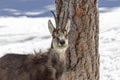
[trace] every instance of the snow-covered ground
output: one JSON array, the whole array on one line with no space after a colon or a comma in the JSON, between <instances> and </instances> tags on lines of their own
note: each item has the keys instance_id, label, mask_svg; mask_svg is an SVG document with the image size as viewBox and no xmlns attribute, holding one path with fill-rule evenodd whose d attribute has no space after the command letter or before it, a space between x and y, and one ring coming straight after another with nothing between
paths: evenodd
<instances>
[{"instance_id":1,"label":"snow-covered ground","mask_svg":"<svg viewBox=\"0 0 120 80\"><path fill-rule=\"evenodd\" d=\"M6 53L19 53L26 54L31 53L35 50L38 51L39 49L43 50L47 50L50 46L51 38L47 25L48 19L51 19L53 23L55 23L54 22L53 18L47 17L36 18L20 17L0 17L0 56L4 55ZM99 48L100 56L100 80L120 80L120 19L120 8L115 8L110 12L100 13L100 40L99 44L100 44ZM102 8L101 10L103 10Z\"/></svg>"},{"instance_id":2,"label":"snow-covered ground","mask_svg":"<svg viewBox=\"0 0 120 80\"><path fill-rule=\"evenodd\" d=\"M100 63L101 61L100 67L100 71L101 77L100 77L101 79L99 80L120 80L120 8L116 8L111 11L112 12L102 13L100 15L100 43L99 41L100 46L99 51L100 49L99 53L100 51Z\"/></svg>"},{"instance_id":3,"label":"snow-covered ground","mask_svg":"<svg viewBox=\"0 0 120 80\"><path fill-rule=\"evenodd\" d=\"M0 56L1 56L7 52L8 53L21 53L25 54L35 51L33 50L38 51L39 49L44 50L45 50L50 47L51 38L50 34L48 30L48 19L51 19L53 23L54 23L54 22L53 18L47 18L43 17L39 18L33 18L21 17L17 18L13 17L5 18L6 17L1 17L0 20Z\"/></svg>"}]
</instances>

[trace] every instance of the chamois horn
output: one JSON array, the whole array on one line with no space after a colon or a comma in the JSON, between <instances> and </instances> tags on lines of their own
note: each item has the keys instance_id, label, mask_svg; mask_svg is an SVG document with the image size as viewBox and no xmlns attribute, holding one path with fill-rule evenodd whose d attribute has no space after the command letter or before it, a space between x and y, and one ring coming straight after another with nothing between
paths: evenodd
<instances>
[{"instance_id":1,"label":"chamois horn","mask_svg":"<svg viewBox=\"0 0 120 80\"><path fill-rule=\"evenodd\" d=\"M51 11L52 15L54 16L56 28L57 26L58 28L57 23L58 25L58 21L57 17L53 11Z\"/></svg>"}]
</instances>

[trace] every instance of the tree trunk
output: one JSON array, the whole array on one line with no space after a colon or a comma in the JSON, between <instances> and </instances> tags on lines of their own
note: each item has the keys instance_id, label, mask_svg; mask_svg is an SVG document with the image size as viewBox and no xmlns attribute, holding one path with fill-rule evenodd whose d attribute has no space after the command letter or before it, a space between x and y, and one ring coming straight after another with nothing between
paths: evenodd
<instances>
[{"instance_id":1,"label":"tree trunk","mask_svg":"<svg viewBox=\"0 0 120 80\"><path fill-rule=\"evenodd\" d=\"M97 0L56 0L56 8L57 22L58 20L57 26L62 27L60 26L65 26L66 22L67 22L68 18L72 20L71 24L71 28L69 36L69 42L70 46L67 57L66 78L65 76L64 80L99 80L99 60L98 45L99 35L98 37L99 31L99 26L98 13L98 9Z\"/></svg>"}]
</instances>

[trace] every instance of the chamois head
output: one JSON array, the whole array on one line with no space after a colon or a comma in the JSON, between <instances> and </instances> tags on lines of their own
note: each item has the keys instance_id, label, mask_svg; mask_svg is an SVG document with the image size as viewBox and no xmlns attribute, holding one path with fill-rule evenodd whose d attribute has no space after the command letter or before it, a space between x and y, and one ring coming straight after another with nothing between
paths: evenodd
<instances>
[{"instance_id":1,"label":"chamois head","mask_svg":"<svg viewBox=\"0 0 120 80\"><path fill-rule=\"evenodd\" d=\"M63 49L66 50L68 46L68 33L70 29L70 22L72 21L68 20L66 26L62 27L57 27L56 25L56 28L55 28L50 20L48 22L48 27L50 32L52 36L52 40L51 47L52 48L56 50L63 51Z\"/></svg>"}]
</instances>

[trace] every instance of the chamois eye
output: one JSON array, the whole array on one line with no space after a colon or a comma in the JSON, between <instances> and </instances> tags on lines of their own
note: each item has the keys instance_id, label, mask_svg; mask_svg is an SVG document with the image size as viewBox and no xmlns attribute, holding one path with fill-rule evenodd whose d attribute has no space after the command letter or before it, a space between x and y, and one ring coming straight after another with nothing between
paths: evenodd
<instances>
[{"instance_id":1,"label":"chamois eye","mask_svg":"<svg viewBox=\"0 0 120 80\"><path fill-rule=\"evenodd\" d=\"M55 38L59 35L58 34L54 32L52 36Z\"/></svg>"}]
</instances>

